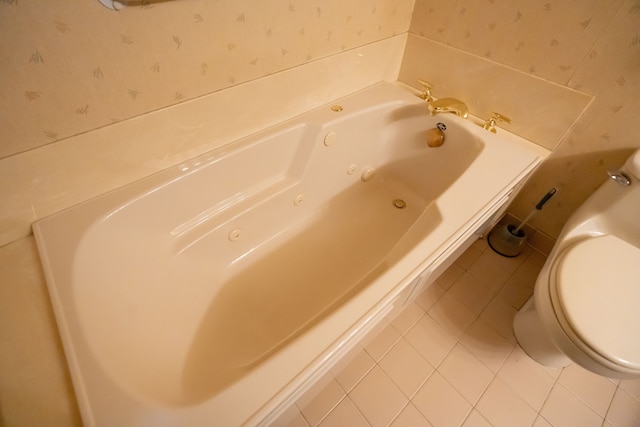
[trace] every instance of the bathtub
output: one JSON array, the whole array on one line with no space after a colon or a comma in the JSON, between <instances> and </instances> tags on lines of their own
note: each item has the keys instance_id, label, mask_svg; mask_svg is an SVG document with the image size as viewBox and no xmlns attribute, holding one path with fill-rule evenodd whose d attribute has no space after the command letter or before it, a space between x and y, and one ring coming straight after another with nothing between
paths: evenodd
<instances>
[{"instance_id":1,"label":"bathtub","mask_svg":"<svg viewBox=\"0 0 640 427\"><path fill-rule=\"evenodd\" d=\"M425 104L402 84L382 83L129 185L36 222L33 228L83 420L87 426L152 426L267 425L388 313L404 304L431 282L497 218L521 183L546 154L546 150L500 129L498 136L448 113L429 117ZM427 147L424 134L439 123L445 124L445 143L440 148Z\"/></svg>"}]
</instances>

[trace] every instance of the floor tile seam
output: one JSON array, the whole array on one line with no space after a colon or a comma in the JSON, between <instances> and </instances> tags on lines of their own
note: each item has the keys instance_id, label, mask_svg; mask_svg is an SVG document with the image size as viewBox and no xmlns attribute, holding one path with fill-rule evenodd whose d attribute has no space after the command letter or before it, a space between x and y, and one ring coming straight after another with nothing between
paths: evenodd
<instances>
[{"instance_id":1,"label":"floor tile seam","mask_svg":"<svg viewBox=\"0 0 640 427\"><path fill-rule=\"evenodd\" d=\"M602 416L594 409L583 399L575 393L569 388L561 382L559 380L560 375L559 377L558 375L558 379L554 385L554 387L557 385L563 387L570 395L574 397L581 403L589 410L599 418L601 419L603 423L605 422L606 418L606 416ZM613 396L611 400L612 402L613 398ZM552 392L550 391L549 395ZM552 389L553 391L553 386Z\"/></svg>"},{"instance_id":2,"label":"floor tile seam","mask_svg":"<svg viewBox=\"0 0 640 427\"><path fill-rule=\"evenodd\" d=\"M559 383L560 373L555 377L545 371L545 375L548 375L553 381L550 388L546 392L538 409L532 406L527 400L527 399L515 390L500 376L500 372L511 355L519 348L527 358L531 359L531 357L516 343L507 357L504 362L500 369L498 370L497 375L512 391L530 406L538 413L540 414L547 400L556 384ZM537 365L539 363L534 361Z\"/></svg>"},{"instance_id":3,"label":"floor tile seam","mask_svg":"<svg viewBox=\"0 0 640 427\"><path fill-rule=\"evenodd\" d=\"M299 412L304 420L307 424L308 425L312 427L315 427L322 423L322 422L340 403L346 396L347 395L343 393L343 394L339 400L323 415L317 423L313 423L305 414L303 410L300 407L296 401L295 404Z\"/></svg>"},{"instance_id":4,"label":"floor tile seam","mask_svg":"<svg viewBox=\"0 0 640 427\"><path fill-rule=\"evenodd\" d=\"M312 424L307 420L299 406L298 407L297 401L292 404L292 405L297 411L300 416L304 422L306 426L311 427L312 427Z\"/></svg>"},{"instance_id":5,"label":"floor tile seam","mask_svg":"<svg viewBox=\"0 0 640 427\"><path fill-rule=\"evenodd\" d=\"M606 414L602 416L606 421L606 417L610 410L614 399L618 390L625 393L630 397L635 400L640 404L640 399L637 399L622 387L618 381L618 383L612 382L617 387L614 389L606 409L605 413ZM572 390L568 385L563 383L560 379L560 375L558 375L558 383L562 385L566 389L594 412L599 415L600 415L593 406L579 395ZM604 377L610 380L610 378ZM597 373L593 375L598 375Z\"/></svg>"},{"instance_id":6,"label":"floor tile seam","mask_svg":"<svg viewBox=\"0 0 640 427\"><path fill-rule=\"evenodd\" d=\"M482 320L483 315L488 311L489 307L491 307L492 303L498 298L500 298L498 294L496 294L496 295L485 308L480 314L476 320ZM483 320L484 323L494 332L501 337L507 341L512 342L509 338L505 337L495 328L488 322ZM511 308L512 306L507 302L503 300L503 302L507 303ZM511 324L511 329L513 332L513 327ZM515 343L517 346L517 341ZM515 334L514 337L515 339Z\"/></svg>"},{"instance_id":7,"label":"floor tile seam","mask_svg":"<svg viewBox=\"0 0 640 427\"><path fill-rule=\"evenodd\" d=\"M556 386L556 385L561 384L559 380L561 375L561 371L554 379L553 383L546 395L542 403L538 412L539 412L540 416L542 416L546 419L543 415L542 412L546 405L552 392ZM527 357L529 357L528 354Z\"/></svg>"},{"instance_id":8,"label":"floor tile seam","mask_svg":"<svg viewBox=\"0 0 640 427\"><path fill-rule=\"evenodd\" d=\"M464 426L475 410L489 425L493 427L494 425L486 418L484 414L483 414L477 409L475 405L474 405L464 419L460 425L460 427Z\"/></svg>"},{"instance_id":9,"label":"floor tile seam","mask_svg":"<svg viewBox=\"0 0 640 427\"><path fill-rule=\"evenodd\" d=\"M431 419L425 413L420 410L420 407L413 402L413 399L411 399L410 402L422 416L425 419L433 426L435 426L435 425ZM464 423L464 422L469 416L473 411L474 407L472 406L464 417L463 420L460 425L461 427Z\"/></svg>"},{"instance_id":10,"label":"floor tile seam","mask_svg":"<svg viewBox=\"0 0 640 427\"><path fill-rule=\"evenodd\" d=\"M517 271L523 264L529 255L525 258L519 261L518 266L513 269L504 279L498 288L494 291L497 295L501 292L508 282L515 274ZM483 278L477 276L470 271L467 270L467 273L483 284L485 283ZM469 268L470 269L473 264L473 262Z\"/></svg>"},{"instance_id":11,"label":"floor tile seam","mask_svg":"<svg viewBox=\"0 0 640 427\"><path fill-rule=\"evenodd\" d=\"M416 353L416 354L432 368L432 370L416 389L410 397L405 394L397 383L393 378L384 368L379 362L383 360L385 356L390 352L393 347L398 344L399 340L394 343L389 350L379 361L375 361L375 366L378 366L380 369L388 378L408 400L412 399L433 374L437 369L427 360L424 357L411 343L411 342L402 336L401 339L404 338L407 343ZM366 372L369 373L373 367L372 367ZM358 383L364 378L365 374L358 382Z\"/></svg>"},{"instance_id":12,"label":"floor tile seam","mask_svg":"<svg viewBox=\"0 0 640 427\"><path fill-rule=\"evenodd\" d=\"M640 404L640 395L637 397L630 391L625 388L619 381L617 384L617 385L620 389Z\"/></svg>"},{"instance_id":13,"label":"floor tile seam","mask_svg":"<svg viewBox=\"0 0 640 427\"><path fill-rule=\"evenodd\" d=\"M491 378L484 387L482 391L477 398L476 401L471 403L472 407L472 410L475 409L481 414L483 418L487 419L487 417L478 409L476 407L489 388L490 386L497 377L498 379L498 375L499 369L495 372L492 370L487 366L483 364L491 373ZM448 380L441 372L440 376L441 374L448 382ZM481 363L483 363L477 359L477 356L476 359L477 360ZM468 401L464 395L462 396ZM462 343L460 344L464 346ZM468 413L467 418L469 415ZM468 348L467 351L469 351ZM505 360L506 362L506 357Z\"/></svg>"},{"instance_id":14,"label":"floor tile seam","mask_svg":"<svg viewBox=\"0 0 640 427\"><path fill-rule=\"evenodd\" d=\"M486 392L490 385L494 380L497 376L497 373L495 373L489 369L491 373L491 380L484 386L482 391L479 395L475 402L470 402L464 395L447 377L444 373L439 371L437 368L434 372L438 372L439 375L452 387L461 395L464 399L468 403L474 408L481 399ZM446 358L439 364L439 368ZM432 373L430 376L434 375Z\"/></svg>"},{"instance_id":15,"label":"floor tile seam","mask_svg":"<svg viewBox=\"0 0 640 427\"><path fill-rule=\"evenodd\" d=\"M472 321L462 332L459 336L455 335L448 330L446 326L441 323L433 316L428 312L424 314L428 315L434 321L452 338L458 342L464 337L471 328L480 318L480 314L476 314L470 311L465 305L458 301L458 304L460 304L474 316Z\"/></svg>"},{"instance_id":16,"label":"floor tile seam","mask_svg":"<svg viewBox=\"0 0 640 427\"><path fill-rule=\"evenodd\" d=\"M422 354L418 348L416 348L409 338L404 335L401 337L404 338L407 343L415 350L418 355L432 367L434 371L438 368L437 367L433 365L430 361L426 359L424 355ZM449 332L445 330L446 333L449 334ZM449 354L451 350L447 353L447 355ZM440 324L438 324L441 328ZM427 315L427 313L424 314ZM442 363L442 362L443 361L439 362ZM432 374L428 375L431 376L431 375Z\"/></svg>"},{"instance_id":17,"label":"floor tile seam","mask_svg":"<svg viewBox=\"0 0 640 427\"><path fill-rule=\"evenodd\" d=\"M452 287L447 290L442 296L443 296L447 293L451 293L451 297L455 299L459 304L463 305L466 309L475 314L476 314L474 309L466 304L458 298L455 294L455 293L450 292L453 287L453 284ZM495 292L481 283L479 284L484 287L488 290L491 295L491 299L489 299L487 304L484 306L478 315L484 311L498 295L499 294Z\"/></svg>"},{"instance_id":18,"label":"floor tile seam","mask_svg":"<svg viewBox=\"0 0 640 427\"><path fill-rule=\"evenodd\" d=\"M614 399L619 389L622 389L622 391L626 391L621 387L620 383L618 383L611 399L610 400L607 409L603 418L603 423L602 425L604 426L606 421L607 421L613 402Z\"/></svg>"},{"instance_id":19,"label":"floor tile seam","mask_svg":"<svg viewBox=\"0 0 640 427\"><path fill-rule=\"evenodd\" d=\"M372 427L373 425L372 423L366 416L362 411L360 407L350 398L349 394L346 394L344 398L349 400L353 406L358 412L369 426Z\"/></svg>"},{"instance_id":20,"label":"floor tile seam","mask_svg":"<svg viewBox=\"0 0 640 427\"><path fill-rule=\"evenodd\" d=\"M403 336L393 325L390 324L386 326L391 326L398 334L398 338L393 341L384 352L380 355L378 359L376 359L376 356L369 351L366 347L363 347L363 349L371 358L376 364L386 356L389 352L398 342Z\"/></svg>"},{"instance_id":21,"label":"floor tile seam","mask_svg":"<svg viewBox=\"0 0 640 427\"><path fill-rule=\"evenodd\" d=\"M391 426L400 416L405 409L411 404L411 400L409 398L405 403L405 404L396 415L388 424L388 426Z\"/></svg>"},{"instance_id":22,"label":"floor tile seam","mask_svg":"<svg viewBox=\"0 0 640 427\"><path fill-rule=\"evenodd\" d=\"M515 390L496 373L496 374L492 382L498 379L510 390L512 394L516 396L528 407L537 414L540 414L544 405L544 403L540 406L540 410L538 410L531 405L528 401ZM553 385L545 398L544 402L548 399L548 396L553 388ZM535 423L535 418L534 421Z\"/></svg>"},{"instance_id":23,"label":"floor tile seam","mask_svg":"<svg viewBox=\"0 0 640 427\"><path fill-rule=\"evenodd\" d=\"M422 355L418 349L413 346L409 340L402 336L401 339L405 338L404 339L409 346L415 351L418 356L430 366L432 370L430 374L422 381L416 390L411 397L408 397L410 400L417 392L427 381L436 370L436 368ZM400 391L405 396L404 392L400 389L400 386L396 383L388 372L384 368L380 363L393 347L395 347L401 340L397 340L391 347L388 352L384 356L380 358L380 361L376 361L375 365L379 367L382 371ZM373 367L370 368L373 369Z\"/></svg>"},{"instance_id":24,"label":"floor tile seam","mask_svg":"<svg viewBox=\"0 0 640 427\"><path fill-rule=\"evenodd\" d=\"M391 322L390 324L396 331L400 336L400 338L405 338L406 333L408 333L413 327L417 325L420 320L424 315L427 313L423 311L423 313L417 320L412 323L410 327L407 328L406 332L402 332L398 327ZM400 339L398 339L391 347L395 346Z\"/></svg>"},{"instance_id":25,"label":"floor tile seam","mask_svg":"<svg viewBox=\"0 0 640 427\"><path fill-rule=\"evenodd\" d=\"M405 398L409 401L411 401L422 388L426 383L433 375L437 370L436 369L432 367L433 369L420 383L416 389L411 395L412 396L406 396L406 395L400 388L400 387L382 367L380 367L383 371L400 391ZM430 362L429 365L431 366Z\"/></svg>"},{"instance_id":26,"label":"floor tile seam","mask_svg":"<svg viewBox=\"0 0 640 427\"><path fill-rule=\"evenodd\" d=\"M419 308L422 312L422 314L414 321L410 323L405 332L401 331L399 327L392 323L394 322L392 321L389 323L395 328L397 332L399 332L402 337L404 337L406 333L407 332L414 327L426 312L418 305ZM404 312L404 310L399 313L397 317ZM411 304L412 302L408 303Z\"/></svg>"},{"instance_id":27,"label":"floor tile seam","mask_svg":"<svg viewBox=\"0 0 640 427\"><path fill-rule=\"evenodd\" d=\"M346 390L344 386L342 386L336 377L332 372L331 375L333 379L338 385L341 388L345 395L349 394L374 368L374 367L378 365L375 361L375 359L373 365L368 368L360 377L350 388L349 390ZM367 351L365 350L363 349L363 351Z\"/></svg>"},{"instance_id":28,"label":"floor tile seam","mask_svg":"<svg viewBox=\"0 0 640 427\"><path fill-rule=\"evenodd\" d=\"M502 368L506 362L509 356L517 344L512 344L512 347L507 355L502 361L495 371L489 366L477 357L473 351L473 349L466 345L465 344L461 338L460 342L460 346L461 345L468 351L482 364L493 373L497 375L497 374ZM490 327L489 325L486 326Z\"/></svg>"},{"instance_id":29,"label":"floor tile seam","mask_svg":"<svg viewBox=\"0 0 640 427\"><path fill-rule=\"evenodd\" d=\"M568 384L563 383L560 379L560 375L559 374L557 380L559 384L560 384L569 392L579 400L586 406L599 416L603 418L603 420L606 419L606 415L610 408L616 393L617 393L620 384L617 384L611 397L604 415L600 415L594 407L581 396L575 392L570 388ZM624 391L624 389L621 390Z\"/></svg>"}]
</instances>

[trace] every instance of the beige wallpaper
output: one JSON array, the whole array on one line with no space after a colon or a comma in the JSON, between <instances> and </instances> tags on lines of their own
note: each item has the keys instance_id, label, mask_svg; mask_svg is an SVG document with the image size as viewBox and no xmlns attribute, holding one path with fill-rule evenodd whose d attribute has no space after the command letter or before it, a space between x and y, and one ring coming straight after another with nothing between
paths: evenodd
<instances>
[{"instance_id":1,"label":"beige wallpaper","mask_svg":"<svg viewBox=\"0 0 640 427\"><path fill-rule=\"evenodd\" d=\"M533 220L532 224L555 238L570 214L606 178L605 171L621 164L634 148L640 147L640 122L636 119L640 106L640 2L636 0L586 0L566 1L554 0L535 2L524 0L503 1L497 0L462 0L447 2L432 0L416 0L410 32L556 83L594 95L594 101L543 166L524 189L510 209L522 219L549 188L556 186L560 191ZM541 97L536 102L552 104L552 100Z\"/></svg>"},{"instance_id":2,"label":"beige wallpaper","mask_svg":"<svg viewBox=\"0 0 640 427\"><path fill-rule=\"evenodd\" d=\"M317 2L298 0L274 0L267 2L252 0L179 0L157 3L145 1L141 7L130 7L117 12L105 8L96 0L1 0L0 5L0 79L4 82L0 86L0 158L20 152L121 120L261 77L407 31L414 0L328 0Z\"/></svg>"}]
</instances>

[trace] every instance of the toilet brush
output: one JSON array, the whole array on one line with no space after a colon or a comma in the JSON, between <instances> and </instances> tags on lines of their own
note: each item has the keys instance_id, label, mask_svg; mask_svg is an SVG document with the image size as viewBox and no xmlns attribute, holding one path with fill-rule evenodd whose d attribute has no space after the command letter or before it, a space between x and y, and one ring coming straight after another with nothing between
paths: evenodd
<instances>
[{"instance_id":1,"label":"toilet brush","mask_svg":"<svg viewBox=\"0 0 640 427\"><path fill-rule=\"evenodd\" d=\"M532 218L534 214L541 210L545 203L557 192L557 188L551 188L545 195L525 218L517 227L513 224L508 224L505 226L498 226L491 231L488 237L489 246L498 254L508 257L513 257L517 256L522 252L526 239L526 235L522 227Z\"/></svg>"}]
</instances>

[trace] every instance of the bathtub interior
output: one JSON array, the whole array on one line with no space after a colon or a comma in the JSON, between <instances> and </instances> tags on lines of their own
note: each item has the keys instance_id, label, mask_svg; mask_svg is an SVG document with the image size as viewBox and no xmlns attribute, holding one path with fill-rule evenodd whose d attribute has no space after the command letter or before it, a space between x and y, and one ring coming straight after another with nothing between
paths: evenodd
<instances>
[{"instance_id":1,"label":"bathtub interior","mask_svg":"<svg viewBox=\"0 0 640 427\"><path fill-rule=\"evenodd\" d=\"M84 395L81 375L99 377L115 390L153 407L188 408L203 404L237 384L255 370L367 289L445 222L443 208L448 188L454 186L487 148L486 138L452 115L429 117L424 106L411 96L367 106L358 97L342 100L340 114L324 107L66 211L33 225L75 384ZM445 145L437 148L427 147L424 135L440 121L447 125ZM537 156L527 153L515 162L529 169ZM397 93L385 86L381 94ZM74 354L90 354L77 361Z\"/></svg>"},{"instance_id":2,"label":"bathtub interior","mask_svg":"<svg viewBox=\"0 0 640 427\"><path fill-rule=\"evenodd\" d=\"M215 153L184 175L106 214L86 231L75 254L72 279L79 320L90 348L113 378L148 399L169 405L192 405L204 401L230 385L350 299L388 268L386 257L421 215L426 226L411 237L416 242L437 225L440 215L434 201L454 181L483 149L479 138L450 122L445 146L430 149L425 143L425 131L436 124L422 106L387 105L318 125L312 120L239 145L239 149ZM374 177L363 182L362 171L375 169ZM327 135L334 135L335 143L328 146L323 143ZM402 200L404 208L395 207L394 200ZM350 166L356 164L356 173L349 175Z\"/></svg>"}]
</instances>

